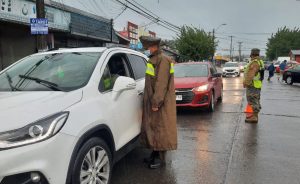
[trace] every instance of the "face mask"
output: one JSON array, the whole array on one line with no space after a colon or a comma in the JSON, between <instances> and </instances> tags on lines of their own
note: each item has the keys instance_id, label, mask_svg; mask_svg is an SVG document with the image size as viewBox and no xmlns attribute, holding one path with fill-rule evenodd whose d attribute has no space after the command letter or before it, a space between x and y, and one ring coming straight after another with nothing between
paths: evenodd
<instances>
[{"instance_id":1,"label":"face mask","mask_svg":"<svg viewBox=\"0 0 300 184\"><path fill-rule=\"evenodd\" d=\"M146 50L145 49L144 54L149 57L151 54L150 50Z\"/></svg>"}]
</instances>

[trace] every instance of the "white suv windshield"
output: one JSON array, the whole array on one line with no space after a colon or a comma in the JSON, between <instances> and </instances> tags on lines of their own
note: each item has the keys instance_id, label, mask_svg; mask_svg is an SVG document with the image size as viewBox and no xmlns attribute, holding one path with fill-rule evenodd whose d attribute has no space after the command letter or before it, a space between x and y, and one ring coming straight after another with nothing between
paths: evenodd
<instances>
[{"instance_id":1,"label":"white suv windshield","mask_svg":"<svg viewBox=\"0 0 300 184\"><path fill-rule=\"evenodd\" d=\"M238 67L238 64L236 63L227 63L223 66L226 67Z\"/></svg>"},{"instance_id":2,"label":"white suv windshield","mask_svg":"<svg viewBox=\"0 0 300 184\"><path fill-rule=\"evenodd\" d=\"M175 68L174 66L175 73L174 73L176 78L193 77L207 77L208 75L208 69L207 65L203 64L192 64L190 65L175 65Z\"/></svg>"},{"instance_id":3,"label":"white suv windshield","mask_svg":"<svg viewBox=\"0 0 300 184\"><path fill-rule=\"evenodd\" d=\"M70 53L60 53L37 55L28 57L24 59L4 72L0 76L0 91L49 91L53 90L62 91L70 91L78 89L84 86L88 83L90 77L93 72L96 65L102 53L85 53L74 52Z\"/></svg>"}]
</instances>

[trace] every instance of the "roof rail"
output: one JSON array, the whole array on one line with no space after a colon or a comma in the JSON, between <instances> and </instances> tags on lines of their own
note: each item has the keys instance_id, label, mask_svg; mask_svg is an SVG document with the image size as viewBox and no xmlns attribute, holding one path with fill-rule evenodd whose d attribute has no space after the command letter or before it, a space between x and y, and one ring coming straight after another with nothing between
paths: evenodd
<instances>
[{"instance_id":1,"label":"roof rail","mask_svg":"<svg viewBox=\"0 0 300 184\"><path fill-rule=\"evenodd\" d=\"M117 47L122 48L129 48L127 46L123 45L110 45L105 47L109 49L112 48L119 48Z\"/></svg>"}]
</instances>

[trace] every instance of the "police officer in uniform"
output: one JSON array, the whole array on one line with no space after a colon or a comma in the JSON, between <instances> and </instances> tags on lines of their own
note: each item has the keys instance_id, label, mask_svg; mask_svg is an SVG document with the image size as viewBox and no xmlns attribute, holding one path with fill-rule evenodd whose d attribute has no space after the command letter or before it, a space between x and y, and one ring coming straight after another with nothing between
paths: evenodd
<instances>
[{"instance_id":1,"label":"police officer in uniform","mask_svg":"<svg viewBox=\"0 0 300 184\"><path fill-rule=\"evenodd\" d=\"M261 72L264 68L264 64L260 57L259 58L260 50L256 48L255 48L251 50L251 56L250 54L251 59L250 63L247 66L244 73L244 79L243 84L246 89L246 95L248 104L252 107L253 111L254 112L248 113L247 113L245 121L247 123L258 123L258 112L259 114L261 108L260 101L260 97L262 85L263 76Z\"/></svg>"},{"instance_id":2,"label":"police officer in uniform","mask_svg":"<svg viewBox=\"0 0 300 184\"><path fill-rule=\"evenodd\" d=\"M148 50L150 54L147 66L145 80L145 84L143 106L143 117L141 135L141 139L143 144L153 152L150 156L144 160L152 170L159 168L165 164L165 155L167 151L173 150L177 150L177 136L176 113L176 103L174 83L174 67L173 69L174 61L160 51L160 39L147 36L143 36L139 38L143 45L144 49Z\"/></svg>"}]
</instances>

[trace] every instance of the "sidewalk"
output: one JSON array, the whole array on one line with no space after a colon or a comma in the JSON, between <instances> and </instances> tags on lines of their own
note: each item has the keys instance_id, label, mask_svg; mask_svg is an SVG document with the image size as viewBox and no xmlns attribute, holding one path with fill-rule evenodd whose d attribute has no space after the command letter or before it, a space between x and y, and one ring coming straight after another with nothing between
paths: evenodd
<instances>
[{"instance_id":1,"label":"sidewalk","mask_svg":"<svg viewBox=\"0 0 300 184\"><path fill-rule=\"evenodd\" d=\"M244 115L240 120L236 133L228 169L225 178L225 183L232 184L263 184L267 183L278 184L300 184L300 119L300 85L295 85L291 86L278 82L276 78L273 78L273 82L269 82L265 81L263 86L261 100L262 110L259 116L259 123L256 125L244 123ZM244 96L243 107L247 104Z\"/></svg>"}]
</instances>

